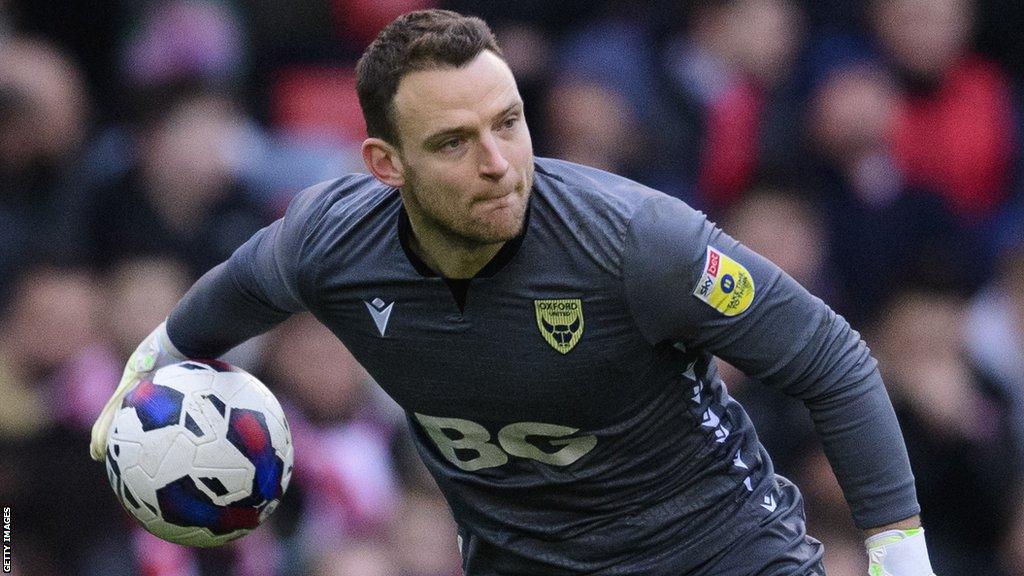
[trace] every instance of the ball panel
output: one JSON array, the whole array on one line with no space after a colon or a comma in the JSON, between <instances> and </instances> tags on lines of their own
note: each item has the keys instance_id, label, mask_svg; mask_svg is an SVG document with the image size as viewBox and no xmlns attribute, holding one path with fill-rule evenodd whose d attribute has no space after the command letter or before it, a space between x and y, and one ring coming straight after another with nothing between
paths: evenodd
<instances>
[{"instance_id":1,"label":"ball panel","mask_svg":"<svg viewBox=\"0 0 1024 576\"><path fill-rule=\"evenodd\" d=\"M199 476L198 479L207 489L214 493L215 496L220 497L227 495L229 491L219 479L215 477L211 477Z\"/></svg>"},{"instance_id":2,"label":"ball panel","mask_svg":"<svg viewBox=\"0 0 1024 576\"><path fill-rule=\"evenodd\" d=\"M232 372L245 373L245 371L221 360L211 359L203 359L197 361L206 365L215 371L223 373Z\"/></svg>"},{"instance_id":3,"label":"ball panel","mask_svg":"<svg viewBox=\"0 0 1024 576\"><path fill-rule=\"evenodd\" d=\"M223 419L212 405L204 399L204 392L195 392L187 397L184 403L182 425L189 433L194 444L201 445L212 443L223 437Z\"/></svg>"},{"instance_id":4,"label":"ball panel","mask_svg":"<svg viewBox=\"0 0 1024 576\"><path fill-rule=\"evenodd\" d=\"M231 537L225 538L218 538L205 528L185 528L173 525L158 519L142 526L152 534L164 540L183 545L204 547L220 545L232 539Z\"/></svg>"},{"instance_id":5,"label":"ball panel","mask_svg":"<svg viewBox=\"0 0 1024 576\"><path fill-rule=\"evenodd\" d=\"M144 523L158 518L159 516L155 506L156 502L155 488L151 480L139 466L125 468L123 472L123 483L132 489L134 495L141 505L136 508L127 509L131 514Z\"/></svg>"},{"instance_id":6,"label":"ball panel","mask_svg":"<svg viewBox=\"0 0 1024 576\"><path fill-rule=\"evenodd\" d=\"M211 393L203 396L203 398L209 402L217 410L221 417L226 417L226 406L224 402L214 393Z\"/></svg>"},{"instance_id":7,"label":"ball panel","mask_svg":"<svg viewBox=\"0 0 1024 576\"><path fill-rule=\"evenodd\" d=\"M123 487L123 492L124 500L130 504L133 510L137 510L142 506L131 491L129 486L125 484Z\"/></svg>"},{"instance_id":8,"label":"ball panel","mask_svg":"<svg viewBox=\"0 0 1024 576\"><path fill-rule=\"evenodd\" d=\"M155 372L152 379L154 383L174 388L187 395L211 390L217 376L216 372L204 368L199 371L188 369L183 366L191 363L181 363L162 368Z\"/></svg>"},{"instance_id":9,"label":"ball panel","mask_svg":"<svg viewBox=\"0 0 1024 576\"><path fill-rule=\"evenodd\" d=\"M224 535L240 529L253 529L259 524L259 512L255 507L234 505L218 506L196 485L194 479L189 476L184 476L156 490L160 509L166 522L183 527L191 527L200 526L208 528L215 535Z\"/></svg>"},{"instance_id":10,"label":"ball panel","mask_svg":"<svg viewBox=\"0 0 1024 576\"><path fill-rule=\"evenodd\" d=\"M282 490L287 486L292 462L292 451L290 430L284 412L276 398L265 385L249 375L252 385L232 398L232 405L238 408L245 408L260 412L265 415L265 422L271 438L271 444L284 464L285 473L282 477Z\"/></svg>"},{"instance_id":11,"label":"ball panel","mask_svg":"<svg viewBox=\"0 0 1024 576\"><path fill-rule=\"evenodd\" d=\"M171 447L166 452L163 459L159 462L159 466L153 481L159 485L163 485L181 476L181 472L190 470L196 454L196 447L190 439L188 433L180 429L173 438Z\"/></svg>"},{"instance_id":12,"label":"ball panel","mask_svg":"<svg viewBox=\"0 0 1024 576\"><path fill-rule=\"evenodd\" d=\"M222 545L226 543L241 537L251 532L251 529L240 530L227 534L218 536L206 529L202 529L189 536L179 539L180 544L188 546L208 548Z\"/></svg>"},{"instance_id":13,"label":"ball panel","mask_svg":"<svg viewBox=\"0 0 1024 576\"><path fill-rule=\"evenodd\" d=\"M215 373L213 379L211 391L230 407L234 405L234 397L238 394L247 392L252 388L249 382L250 376L246 373L238 371L239 372L229 372Z\"/></svg>"},{"instance_id":14,"label":"ball panel","mask_svg":"<svg viewBox=\"0 0 1024 576\"><path fill-rule=\"evenodd\" d=\"M253 486L254 470L251 466L247 469L243 468L230 469L216 468L205 468L195 467L189 473L200 482L200 486L214 502L220 505L227 505L249 495Z\"/></svg>"},{"instance_id":15,"label":"ball panel","mask_svg":"<svg viewBox=\"0 0 1024 576\"><path fill-rule=\"evenodd\" d=\"M126 394L122 403L122 408L134 408L144 431L154 430L178 423L181 412L184 396L182 392L166 386L156 384L149 380L144 380Z\"/></svg>"},{"instance_id":16,"label":"ball panel","mask_svg":"<svg viewBox=\"0 0 1024 576\"><path fill-rule=\"evenodd\" d=\"M281 480L283 475L284 463L278 456L271 443L270 433L263 413L247 409L234 409L231 413L227 436L228 441L241 451L255 466L255 475L253 483L253 492L254 504L257 500L268 501L278 498L282 491Z\"/></svg>"},{"instance_id":17,"label":"ball panel","mask_svg":"<svg viewBox=\"0 0 1024 576\"><path fill-rule=\"evenodd\" d=\"M168 454L172 449L174 442L180 435L180 430L176 428L166 428L155 432L151 432L147 438L139 463L140 468L144 471L151 480L157 480L160 469Z\"/></svg>"},{"instance_id":18,"label":"ball panel","mask_svg":"<svg viewBox=\"0 0 1024 576\"><path fill-rule=\"evenodd\" d=\"M109 481L115 493L124 506L122 487L123 478L120 467L117 461L113 456L108 445L105 458L105 462Z\"/></svg>"}]
</instances>

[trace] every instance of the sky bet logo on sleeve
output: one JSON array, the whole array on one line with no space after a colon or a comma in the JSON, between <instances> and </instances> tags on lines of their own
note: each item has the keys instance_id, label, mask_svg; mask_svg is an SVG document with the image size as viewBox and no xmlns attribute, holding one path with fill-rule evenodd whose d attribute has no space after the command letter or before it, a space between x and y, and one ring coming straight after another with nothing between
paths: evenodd
<instances>
[{"instance_id":1,"label":"sky bet logo on sleeve","mask_svg":"<svg viewBox=\"0 0 1024 576\"><path fill-rule=\"evenodd\" d=\"M693 292L695 296L726 316L735 316L745 311L753 300L755 289L753 279L745 267L708 245L704 270Z\"/></svg>"}]
</instances>

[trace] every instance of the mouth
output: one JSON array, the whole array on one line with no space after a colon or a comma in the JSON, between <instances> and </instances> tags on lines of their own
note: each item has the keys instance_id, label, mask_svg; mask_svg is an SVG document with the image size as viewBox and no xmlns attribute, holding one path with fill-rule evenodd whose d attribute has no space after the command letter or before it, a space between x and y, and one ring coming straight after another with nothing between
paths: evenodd
<instances>
[{"instance_id":1,"label":"mouth","mask_svg":"<svg viewBox=\"0 0 1024 576\"><path fill-rule=\"evenodd\" d=\"M510 192L498 197L490 198L484 200L484 203L490 205L498 207L503 207L511 204L515 199L515 194Z\"/></svg>"},{"instance_id":2,"label":"mouth","mask_svg":"<svg viewBox=\"0 0 1024 576\"><path fill-rule=\"evenodd\" d=\"M491 196L487 196L479 199L477 203L490 209L500 209L509 207L513 205L518 195L518 190L512 190L499 195Z\"/></svg>"},{"instance_id":3,"label":"mouth","mask_svg":"<svg viewBox=\"0 0 1024 576\"><path fill-rule=\"evenodd\" d=\"M473 202L479 209L487 212L514 209L521 201L527 197L525 180L518 180L514 185L508 188L502 188L491 193L482 195Z\"/></svg>"}]
</instances>

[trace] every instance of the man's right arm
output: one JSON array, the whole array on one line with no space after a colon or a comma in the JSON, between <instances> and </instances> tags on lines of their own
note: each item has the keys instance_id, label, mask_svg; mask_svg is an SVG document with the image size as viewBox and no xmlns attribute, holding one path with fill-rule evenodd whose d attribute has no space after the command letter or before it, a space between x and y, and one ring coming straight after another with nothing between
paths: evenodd
<instances>
[{"instance_id":1,"label":"man's right arm","mask_svg":"<svg viewBox=\"0 0 1024 576\"><path fill-rule=\"evenodd\" d=\"M235 251L229 259L208 272L194 284L166 321L141 343L128 362L120 382L93 426L89 452L94 460L103 460L110 425L125 395L140 379L159 368L187 358L215 358L242 342L271 328L293 313L310 307L316 295L312 283L315 271L308 258L308 243L322 217L332 189L337 189L337 180L309 188L298 195L291 203L284 217L261 230Z\"/></svg>"},{"instance_id":2,"label":"man's right arm","mask_svg":"<svg viewBox=\"0 0 1024 576\"><path fill-rule=\"evenodd\" d=\"M167 323L168 336L177 349L187 357L215 358L244 341L268 330L294 313L309 308L315 296L312 282L314 270L308 258L307 243L322 216L330 182L307 189L299 194L290 205L284 217L261 230L235 251L229 259L209 271L195 283L170 314Z\"/></svg>"}]
</instances>

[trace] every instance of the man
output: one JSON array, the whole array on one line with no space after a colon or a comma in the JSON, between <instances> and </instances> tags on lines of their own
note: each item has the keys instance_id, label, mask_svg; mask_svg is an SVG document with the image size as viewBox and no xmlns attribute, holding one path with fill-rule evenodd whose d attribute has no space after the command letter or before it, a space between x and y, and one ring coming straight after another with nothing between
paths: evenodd
<instances>
[{"instance_id":1,"label":"man","mask_svg":"<svg viewBox=\"0 0 1024 576\"><path fill-rule=\"evenodd\" d=\"M516 83L487 26L477 19L435 10L405 14L383 30L358 63L358 90L370 136L361 149L372 176L352 175L310 188L294 201L283 219L260 231L229 259L199 280L168 318L130 359L125 378L93 429L92 455L101 459L110 420L132 378L182 357L215 356L306 308L338 336L376 380L407 412L418 451L452 507L467 574L821 575L821 544L805 535L801 496L794 485L776 475L743 409L726 394L712 354L806 401L860 526L868 530L875 574L930 575L912 477L896 419L868 350L846 323L771 264L732 240L683 203L614 175L559 161L534 158Z\"/></svg>"}]
</instances>

